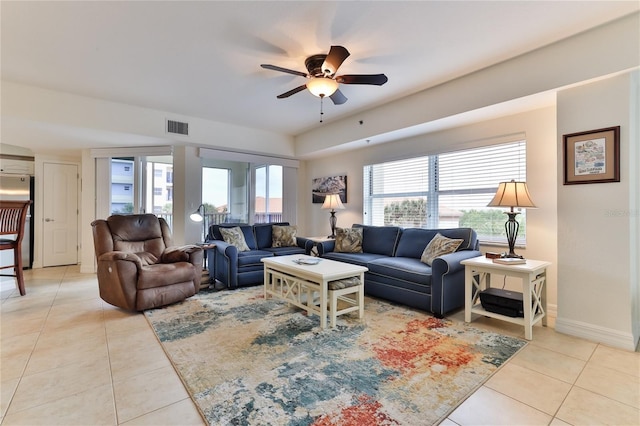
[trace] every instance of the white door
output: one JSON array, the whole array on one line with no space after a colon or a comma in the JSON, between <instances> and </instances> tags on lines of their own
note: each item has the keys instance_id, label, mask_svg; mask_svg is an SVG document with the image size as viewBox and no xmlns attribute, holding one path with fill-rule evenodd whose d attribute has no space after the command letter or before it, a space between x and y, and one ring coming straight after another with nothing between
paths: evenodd
<instances>
[{"instance_id":1,"label":"white door","mask_svg":"<svg viewBox=\"0 0 640 426\"><path fill-rule=\"evenodd\" d=\"M78 165L51 163L44 163L43 184L43 267L78 264Z\"/></svg>"}]
</instances>

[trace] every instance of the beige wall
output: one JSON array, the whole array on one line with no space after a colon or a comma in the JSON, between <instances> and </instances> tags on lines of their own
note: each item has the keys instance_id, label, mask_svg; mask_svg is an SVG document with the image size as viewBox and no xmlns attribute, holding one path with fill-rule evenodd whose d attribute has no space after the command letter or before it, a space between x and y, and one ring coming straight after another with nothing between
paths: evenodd
<instances>
[{"instance_id":1,"label":"beige wall","mask_svg":"<svg viewBox=\"0 0 640 426\"><path fill-rule=\"evenodd\" d=\"M558 241L559 281L557 330L632 350L638 345L640 317L638 310L638 248L640 212L638 201L640 186L637 169L639 164L638 105L640 94L638 88L638 70L590 84L561 91L558 95L558 125L557 146L558 158L562 158L562 135L606 127L621 126L620 145L620 182L579 185L562 185L562 163L558 165Z\"/></svg>"},{"instance_id":2,"label":"beige wall","mask_svg":"<svg viewBox=\"0 0 640 426\"><path fill-rule=\"evenodd\" d=\"M557 287L557 226L556 121L556 111L554 106L487 121L426 135L380 145L375 145L358 150L317 159L306 162L306 178L299 183L306 188L306 193L302 200L308 209L306 228L314 235L329 235L328 211L320 209L321 205L311 203L310 189L312 178L342 174L346 174L348 178L348 202L345 209L337 212L338 226L346 227L363 222L363 166L396 159L432 154L449 150L465 149L500 142L515 141L525 137L527 141L527 181L532 197L538 208L527 210L527 247L516 251L526 257L550 261L553 265L549 269L548 296L551 314L555 314ZM481 248L504 251L505 247L487 247Z\"/></svg>"}]
</instances>

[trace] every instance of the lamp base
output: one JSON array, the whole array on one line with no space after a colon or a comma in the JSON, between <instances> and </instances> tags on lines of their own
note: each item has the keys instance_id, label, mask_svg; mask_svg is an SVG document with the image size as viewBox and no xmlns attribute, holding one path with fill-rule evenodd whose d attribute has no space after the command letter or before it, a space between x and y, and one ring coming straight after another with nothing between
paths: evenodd
<instances>
[{"instance_id":1,"label":"lamp base","mask_svg":"<svg viewBox=\"0 0 640 426\"><path fill-rule=\"evenodd\" d=\"M508 215L508 219L505 225L505 229L507 237L509 249L509 253L503 256L505 258L518 258L523 259L523 256L517 255L514 251L515 244L519 228L519 224L515 218L518 212L511 211L509 212L504 212Z\"/></svg>"},{"instance_id":2,"label":"lamp base","mask_svg":"<svg viewBox=\"0 0 640 426\"><path fill-rule=\"evenodd\" d=\"M330 214L330 218L329 218L331 230L332 231L331 235L326 238L334 239L336 238L335 231L336 226L337 222L337 219L335 215L335 211L331 209Z\"/></svg>"},{"instance_id":3,"label":"lamp base","mask_svg":"<svg viewBox=\"0 0 640 426\"><path fill-rule=\"evenodd\" d=\"M500 257L504 258L513 258L524 259L524 257L515 253L509 253L504 255Z\"/></svg>"}]
</instances>

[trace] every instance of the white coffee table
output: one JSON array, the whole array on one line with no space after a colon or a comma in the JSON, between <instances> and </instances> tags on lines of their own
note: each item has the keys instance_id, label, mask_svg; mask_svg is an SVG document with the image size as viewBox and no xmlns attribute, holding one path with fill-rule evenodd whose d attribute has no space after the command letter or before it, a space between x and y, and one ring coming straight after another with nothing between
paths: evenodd
<instances>
[{"instance_id":1,"label":"white coffee table","mask_svg":"<svg viewBox=\"0 0 640 426\"><path fill-rule=\"evenodd\" d=\"M264 295L266 300L269 296L284 300L311 313L319 315L321 328L327 328L327 312L330 316L331 327L335 327L336 316L357 310L361 319L364 315L364 273L369 269L365 267L304 255L291 255L263 258L264 268ZM333 291L329 291L329 282L340 280L353 277L357 277L361 280L359 285ZM311 265L298 264L294 261L299 259L319 262ZM337 311L337 299L346 303L349 307ZM346 297L347 293L354 297Z\"/></svg>"}]
</instances>

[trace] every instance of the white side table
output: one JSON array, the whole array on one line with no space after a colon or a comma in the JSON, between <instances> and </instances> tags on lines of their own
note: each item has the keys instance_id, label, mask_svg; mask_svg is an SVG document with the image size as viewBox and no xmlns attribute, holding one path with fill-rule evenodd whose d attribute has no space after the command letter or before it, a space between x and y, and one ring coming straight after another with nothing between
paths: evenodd
<instances>
[{"instance_id":1,"label":"white side table","mask_svg":"<svg viewBox=\"0 0 640 426\"><path fill-rule=\"evenodd\" d=\"M461 261L465 268L465 322L471 322L472 313L494 318L524 326L526 340L532 340L532 326L541 321L544 327L547 323L546 312L547 308L546 293L546 270L551 264L550 262L527 259L525 264L511 265L495 264L491 259L482 256ZM519 278L522 280L524 317L511 317L487 311L483 308L479 300L479 292L491 287L491 273Z\"/></svg>"}]
</instances>

